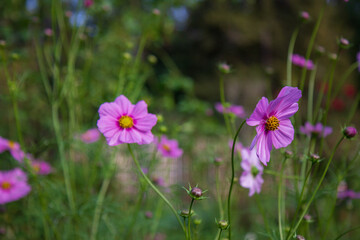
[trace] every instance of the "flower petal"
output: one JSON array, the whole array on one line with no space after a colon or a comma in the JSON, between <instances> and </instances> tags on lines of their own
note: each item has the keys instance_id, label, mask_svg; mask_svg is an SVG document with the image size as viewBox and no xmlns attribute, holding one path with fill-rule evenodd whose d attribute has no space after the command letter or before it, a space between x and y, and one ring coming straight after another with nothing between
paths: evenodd
<instances>
[{"instance_id":1,"label":"flower petal","mask_svg":"<svg viewBox=\"0 0 360 240\"><path fill-rule=\"evenodd\" d=\"M100 117L105 116L110 116L116 119L117 119L123 114L121 114L119 106L113 102L110 103L106 102L100 106L98 111L100 116Z\"/></svg>"},{"instance_id":2,"label":"flower petal","mask_svg":"<svg viewBox=\"0 0 360 240\"><path fill-rule=\"evenodd\" d=\"M138 119L144 117L148 114L147 106L146 102L142 100L143 101L139 101L134 107L131 114L132 115L134 119Z\"/></svg>"},{"instance_id":3,"label":"flower petal","mask_svg":"<svg viewBox=\"0 0 360 240\"><path fill-rule=\"evenodd\" d=\"M284 119L288 119L292 116L297 112L299 108L298 103L295 103L293 104L289 107L288 108L283 110L283 111L277 113L276 116L280 121Z\"/></svg>"},{"instance_id":4,"label":"flower petal","mask_svg":"<svg viewBox=\"0 0 360 240\"><path fill-rule=\"evenodd\" d=\"M120 107L119 110L122 116L123 115L129 115L131 114L134 107L131 103L124 95L121 95L115 99L115 103Z\"/></svg>"},{"instance_id":5,"label":"flower petal","mask_svg":"<svg viewBox=\"0 0 360 240\"><path fill-rule=\"evenodd\" d=\"M272 140L270 136L267 132L263 131L258 137L257 146L257 154L261 162L266 166L267 166L267 162L271 161L270 160L270 152L272 149Z\"/></svg>"},{"instance_id":6,"label":"flower petal","mask_svg":"<svg viewBox=\"0 0 360 240\"><path fill-rule=\"evenodd\" d=\"M269 134L272 141L272 143L276 149L277 149L288 146L293 140L294 138L294 129L290 120L288 119L286 120L282 120L278 129L274 131L270 131Z\"/></svg>"},{"instance_id":7,"label":"flower petal","mask_svg":"<svg viewBox=\"0 0 360 240\"><path fill-rule=\"evenodd\" d=\"M152 127L156 125L157 119L156 115L152 114L148 114L142 118L138 119L136 119L135 128L140 130L141 131L148 131L152 129Z\"/></svg>"},{"instance_id":8,"label":"flower petal","mask_svg":"<svg viewBox=\"0 0 360 240\"><path fill-rule=\"evenodd\" d=\"M264 97L262 97L262 99L258 102L254 111L251 115L246 121L246 123L250 126L255 126L260 124L260 121L266 119L267 107L268 109L269 104L268 99Z\"/></svg>"},{"instance_id":9,"label":"flower petal","mask_svg":"<svg viewBox=\"0 0 360 240\"><path fill-rule=\"evenodd\" d=\"M153 133L152 135L151 131L147 131L149 132L143 132L141 133L142 139L141 143L137 143L141 145L144 144L149 144L153 142L154 138Z\"/></svg>"},{"instance_id":10,"label":"flower petal","mask_svg":"<svg viewBox=\"0 0 360 240\"><path fill-rule=\"evenodd\" d=\"M286 111L291 107L292 112L295 108L296 107L291 105L298 102L302 95L300 90L298 88L294 87L284 87L280 92L277 98L269 103L269 108L268 106L267 112L268 116L270 116L274 115L279 116L283 115L282 113L282 112L286 112L284 115L287 115L291 113Z\"/></svg>"},{"instance_id":11,"label":"flower petal","mask_svg":"<svg viewBox=\"0 0 360 240\"><path fill-rule=\"evenodd\" d=\"M97 122L97 125L99 130L106 138L110 138L116 133L121 130L121 129L118 124L118 120L117 122L114 118L106 116L102 116Z\"/></svg>"}]
</instances>

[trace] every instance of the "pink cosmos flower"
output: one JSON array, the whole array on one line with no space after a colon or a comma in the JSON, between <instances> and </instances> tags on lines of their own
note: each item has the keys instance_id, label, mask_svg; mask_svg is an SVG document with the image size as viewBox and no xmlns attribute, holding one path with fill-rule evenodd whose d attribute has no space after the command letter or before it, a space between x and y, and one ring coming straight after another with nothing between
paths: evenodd
<instances>
[{"instance_id":1,"label":"pink cosmos flower","mask_svg":"<svg viewBox=\"0 0 360 240\"><path fill-rule=\"evenodd\" d=\"M261 187L264 181L262 177L263 171L263 166L262 166L254 148L252 151L246 148L242 148L241 153L242 159L241 166L244 171L241 176L239 180L242 187L247 188L251 191L249 191L249 196L252 196L256 191L256 193L260 193L261 189Z\"/></svg>"},{"instance_id":2,"label":"pink cosmos flower","mask_svg":"<svg viewBox=\"0 0 360 240\"><path fill-rule=\"evenodd\" d=\"M8 150L14 159L15 159L19 162L22 162L25 154L24 153L21 149L19 143L8 140L0 137L0 153L4 152L4 151Z\"/></svg>"},{"instance_id":3,"label":"pink cosmos flower","mask_svg":"<svg viewBox=\"0 0 360 240\"><path fill-rule=\"evenodd\" d=\"M312 134L320 138L322 137L323 138L331 134L332 132L332 128L328 126L324 126L320 123L318 123L315 125L310 124L312 123L306 122L305 125L300 127L300 132L308 136L309 137L311 137Z\"/></svg>"},{"instance_id":4,"label":"pink cosmos flower","mask_svg":"<svg viewBox=\"0 0 360 240\"><path fill-rule=\"evenodd\" d=\"M292 57L292 62L293 64L303 68L307 68L308 70L312 70L314 67L313 62L311 60L307 60L302 56L297 54L293 54Z\"/></svg>"},{"instance_id":5,"label":"pink cosmos flower","mask_svg":"<svg viewBox=\"0 0 360 240\"><path fill-rule=\"evenodd\" d=\"M41 175L47 175L51 173L52 172L52 168L50 164L44 161L34 160L33 161L32 159L31 164L36 174Z\"/></svg>"},{"instance_id":6,"label":"pink cosmos flower","mask_svg":"<svg viewBox=\"0 0 360 240\"><path fill-rule=\"evenodd\" d=\"M357 54L358 70L360 73L360 50Z\"/></svg>"},{"instance_id":7,"label":"pink cosmos flower","mask_svg":"<svg viewBox=\"0 0 360 240\"><path fill-rule=\"evenodd\" d=\"M27 182L27 177L25 173L20 169L16 168L10 171L0 171L0 204L5 204L10 202L15 201L25 196L31 191L31 187Z\"/></svg>"},{"instance_id":8,"label":"pink cosmos flower","mask_svg":"<svg viewBox=\"0 0 360 240\"><path fill-rule=\"evenodd\" d=\"M91 143L98 141L100 137L100 133L97 128L93 128L88 130L79 136L81 137L80 138L83 142L88 144Z\"/></svg>"},{"instance_id":9,"label":"pink cosmos flower","mask_svg":"<svg viewBox=\"0 0 360 240\"><path fill-rule=\"evenodd\" d=\"M183 153L183 150L178 147L178 141L169 139L166 136L162 135L159 143L157 143L157 148L163 157L176 158L181 157Z\"/></svg>"},{"instance_id":10,"label":"pink cosmos flower","mask_svg":"<svg viewBox=\"0 0 360 240\"><path fill-rule=\"evenodd\" d=\"M281 90L276 99L271 101L270 104L266 97L262 97L251 116L246 121L249 126L257 126L256 128L257 134L253 140L250 149L257 145L257 154L261 162L266 166L270 159L270 153L273 146L277 149L288 146L294 140L294 129L289 118L295 114L298 110L298 101L302 96L301 92L298 88L286 86Z\"/></svg>"},{"instance_id":11,"label":"pink cosmos flower","mask_svg":"<svg viewBox=\"0 0 360 240\"><path fill-rule=\"evenodd\" d=\"M246 116L245 111L243 107L239 105L230 105L229 107L225 107L220 103L216 103L215 105L215 109L220 113L232 113L236 116L240 118L244 118Z\"/></svg>"},{"instance_id":12,"label":"pink cosmos flower","mask_svg":"<svg viewBox=\"0 0 360 240\"><path fill-rule=\"evenodd\" d=\"M49 37L53 35L53 30L51 28L47 28L44 30L44 34Z\"/></svg>"},{"instance_id":13,"label":"pink cosmos flower","mask_svg":"<svg viewBox=\"0 0 360 240\"><path fill-rule=\"evenodd\" d=\"M114 102L107 102L102 104L99 109L100 118L97 123L98 129L106 138L108 145L113 146L125 143L150 144L154 138L151 132L152 127L156 124L157 120L156 114L148 114L146 101L140 101L134 106L123 94L122 96L117 97Z\"/></svg>"}]
</instances>

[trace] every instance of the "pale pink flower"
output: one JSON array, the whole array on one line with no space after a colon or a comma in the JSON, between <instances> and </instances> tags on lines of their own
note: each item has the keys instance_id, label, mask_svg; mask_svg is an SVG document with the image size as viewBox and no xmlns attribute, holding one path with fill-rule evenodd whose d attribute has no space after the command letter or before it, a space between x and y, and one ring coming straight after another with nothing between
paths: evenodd
<instances>
[{"instance_id":1,"label":"pale pink flower","mask_svg":"<svg viewBox=\"0 0 360 240\"><path fill-rule=\"evenodd\" d=\"M315 125L310 124L312 123L306 122L305 125L300 127L300 132L308 136L309 138L312 135L316 136L320 138L323 138L331 134L332 132L332 128L328 126L324 126L320 123L318 123Z\"/></svg>"},{"instance_id":2,"label":"pale pink flower","mask_svg":"<svg viewBox=\"0 0 360 240\"><path fill-rule=\"evenodd\" d=\"M216 103L215 105L215 109L220 113L231 113L240 118L244 118L246 115L245 111L243 107L244 106L236 105L231 105L227 107L224 107L223 104L219 103Z\"/></svg>"},{"instance_id":3,"label":"pale pink flower","mask_svg":"<svg viewBox=\"0 0 360 240\"><path fill-rule=\"evenodd\" d=\"M98 141L100 137L100 133L98 129L94 128L88 130L87 131L80 135L80 138L83 142L88 144L91 143Z\"/></svg>"},{"instance_id":4,"label":"pale pink flower","mask_svg":"<svg viewBox=\"0 0 360 240\"><path fill-rule=\"evenodd\" d=\"M165 136L164 135L160 137L160 142L157 143L157 148L163 157L176 158L182 157L183 151L178 145L178 141L174 139L169 139Z\"/></svg>"},{"instance_id":5,"label":"pale pink flower","mask_svg":"<svg viewBox=\"0 0 360 240\"><path fill-rule=\"evenodd\" d=\"M256 191L256 193L260 193L261 189L261 187L264 181L262 177L263 171L263 167L256 153L256 149L250 150L246 148L242 148L241 153L242 160L241 162L241 166L244 171L243 172L239 180L240 180L240 185L245 188L249 188L249 196L252 196Z\"/></svg>"}]
</instances>

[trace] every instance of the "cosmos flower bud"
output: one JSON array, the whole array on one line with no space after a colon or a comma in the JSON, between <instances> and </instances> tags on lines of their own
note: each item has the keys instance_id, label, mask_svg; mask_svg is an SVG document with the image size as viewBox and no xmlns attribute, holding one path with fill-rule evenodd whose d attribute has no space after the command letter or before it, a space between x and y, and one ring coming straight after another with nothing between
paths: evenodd
<instances>
[{"instance_id":1,"label":"cosmos flower bud","mask_svg":"<svg viewBox=\"0 0 360 240\"><path fill-rule=\"evenodd\" d=\"M221 73L228 74L231 72L231 68L228 64L224 63L220 63L218 66L218 68Z\"/></svg>"},{"instance_id":2,"label":"cosmos flower bud","mask_svg":"<svg viewBox=\"0 0 360 240\"><path fill-rule=\"evenodd\" d=\"M187 210L181 210L179 213L180 216L184 218L188 218L189 216L189 211ZM192 209L190 215L191 217L194 213L194 212Z\"/></svg>"},{"instance_id":3,"label":"cosmos flower bud","mask_svg":"<svg viewBox=\"0 0 360 240\"><path fill-rule=\"evenodd\" d=\"M145 214L145 218L149 219L153 218L153 213L150 211L146 211Z\"/></svg>"},{"instance_id":4,"label":"cosmos flower bud","mask_svg":"<svg viewBox=\"0 0 360 240\"><path fill-rule=\"evenodd\" d=\"M195 225L200 225L202 222L203 221L199 218L195 218L193 221Z\"/></svg>"},{"instance_id":5,"label":"cosmos flower bud","mask_svg":"<svg viewBox=\"0 0 360 240\"><path fill-rule=\"evenodd\" d=\"M329 59L335 61L337 58L337 54L333 53L329 53L328 55Z\"/></svg>"},{"instance_id":6,"label":"cosmos flower bud","mask_svg":"<svg viewBox=\"0 0 360 240\"><path fill-rule=\"evenodd\" d=\"M220 166L222 163L222 158L218 157L215 157L214 159L214 163L216 166Z\"/></svg>"},{"instance_id":7,"label":"cosmos flower bud","mask_svg":"<svg viewBox=\"0 0 360 240\"><path fill-rule=\"evenodd\" d=\"M229 226L228 222L225 220L221 220L217 222L218 227L222 230L226 230Z\"/></svg>"},{"instance_id":8,"label":"cosmos flower bud","mask_svg":"<svg viewBox=\"0 0 360 240\"><path fill-rule=\"evenodd\" d=\"M349 139L350 139L356 136L357 132L356 128L354 127L349 126L351 127L346 127L343 131L344 136Z\"/></svg>"},{"instance_id":9,"label":"cosmos flower bud","mask_svg":"<svg viewBox=\"0 0 360 240\"><path fill-rule=\"evenodd\" d=\"M308 22L310 20L310 16L308 12L305 11L301 11L299 15L302 22Z\"/></svg>"},{"instance_id":10,"label":"cosmos flower bud","mask_svg":"<svg viewBox=\"0 0 360 240\"><path fill-rule=\"evenodd\" d=\"M159 16L161 13L162 12L158 9L156 8L152 10L152 13L157 16Z\"/></svg>"},{"instance_id":11,"label":"cosmos flower bud","mask_svg":"<svg viewBox=\"0 0 360 240\"><path fill-rule=\"evenodd\" d=\"M305 237L304 237L301 235L297 235L296 238L298 240L306 240Z\"/></svg>"},{"instance_id":12,"label":"cosmos flower bud","mask_svg":"<svg viewBox=\"0 0 360 240\"><path fill-rule=\"evenodd\" d=\"M318 163L322 160L321 159L319 155L317 154L311 154L309 159L313 164Z\"/></svg>"},{"instance_id":13,"label":"cosmos flower bud","mask_svg":"<svg viewBox=\"0 0 360 240\"><path fill-rule=\"evenodd\" d=\"M348 49L350 47L350 43L348 39L341 37L338 41L339 47L343 49Z\"/></svg>"},{"instance_id":14,"label":"cosmos flower bud","mask_svg":"<svg viewBox=\"0 0 360 240\"><path fill-rule=\"evenodd\" d=\"M304 217L304 220L308 223L314 222L313 221L313 219L311 215L310 214L306 214Z\"/></svg>"},{"instance_id":15,"label":"cosmos flower bud","mask_svg":"<svg viewBox=\"0 0 360 240\"><path fill-rule=\"evenodd\" d=\"M148 63L155 64L156 64L158 60L156 56L151 54L149 56L148 54L147 60L150 62Z\"/></svg>"},{"instance_id":16,"label":"cosmos flower bud","mask_svg":"<svg viewBox=\"0 0 360 240\"><path fill-rule=\"evenodd\" d=\"M124 54L123 52L123 56L122 54L124 60L129 61L133 58L132 57L130 53L126 52Z\"/></svg>"},{"instance_id":17,"label":"cosmos flower bud","mask_svg":"<svg viewBox=\"0 0 360 240\"><path fill-rule=\"evenodd\" d=\"M6 41L4 40L0 40L0 47L5 47L6 45Z\"/></svg>"},{"instance_id":18,"label":"cosmos flower bud","mask_svg":"<svg viewBox=\"0 0 360 240\"><path fill-rule=\"evenodd\" d=\"M315 49L315 51L318 57L322 56L326 51L324 47L322 46L316 46Z\"/></svg>"},{"instance_id":19,"label":"cosmos flower bud","mask_svg":"<svg viewBox=\"0 0 360 240\"><path fill-rule=\"evenodd\" d=\"M293 156L293 152L289 150L286 150L285 153L284 152L286 158L289 158Z\"/></svg>"},{"instance_id":20,"label":"cosmos flower bud","mask_svg":"<svg viewBox=\"0 0 360 240\"><path fill-rule=\"evenodd\" d=\"M196 187L191 190L191 195L195 197L196 198L200 198L202 195L202 190L200 188Z\"/></svg>"},{"instance_id":21,"label":"cosmos flower bud","mask_svg":"<svg viewBox=\"0 0 360 240\"><path fill-rule=\"evenodd\" d=\"M167 132L167 127L163 125L159 127L159 131L164 134L165 133Z\"/></svg>"}]
</instances>

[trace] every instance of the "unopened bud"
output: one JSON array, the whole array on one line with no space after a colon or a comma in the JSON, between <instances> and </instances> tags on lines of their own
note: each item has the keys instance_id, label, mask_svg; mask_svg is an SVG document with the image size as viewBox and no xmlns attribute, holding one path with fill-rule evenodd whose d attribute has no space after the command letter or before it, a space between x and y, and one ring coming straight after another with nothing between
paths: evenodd
<instances>
[{"instance_id":1,"label":"unopened bud","mask_svg":"<svg viewBox=\"0 0 360 240\"><path fill-rule=\"evenodd\" d=\"M316 46L315 51L318 56L322 56L325 52L325 48L321 46Z\"/></svg>"},{"instance_id":2,"label":"unopened bud","mask_svg":"<svg viewBox=\"0 0 360 240\"><path fill-rule=\"evenodd\" d=\"M215 157L214 159L214 163L216 166L220 166L222 163L222 158L218 157Z\"/></svg>"},{"instance_id":3,"label":"unopened bud","mask_svg":"<svg viewBox=\"0 0 360 240\"><path fill-rule=\"evenodd\" d=\"M202 195L203 194L201 189L197 187L194 187L193 189L192 187L191 194L194 198L200 198Z\"/></svg>"},{"instance_id":4,"label":"unopened bud","mask_svg":"<svg viewBox=\"0 0 360 240\"><path fill-rule=\"evenodd\" d=\"M53 30L51 28L47 28L44 30L44 34L48 37L51 37L53 34Z\"/></svg>"},{"instance_id":5,"label":"unopened bud","mask_svg":"<svg viewBox=\"0 0 360 240\"><path fill-rule=\"evenodd\" d=\"M5 47L6 45L6 41L4 40L0 40L0 47Z\"/></svg>"},{"instance_id":6,"label":"unopened bud","mask_svg":"<svg viewBox=\"0 0 360 240\"><path fill-rule=\"evenodd\" d=\"M301 20L303 21L301 22L306 22L310 20L310 16L308 12L304 11L301 11L299 15Z\"/></svg>"},{"instance_id":7,"label":"unopened bud","mask_svg":"<svg viewBox=\"0 0 360 240\"><path fill-rule=\"evenodd\" d=\"M159 131L162 133L166 133L167 131L167 127L163 125L159 127Z\"/></svg>"},{"instance_id":8,"label":"unopened bud","mask_svg":"<svg viewBox=\"0 0 360 240\"><path fill-rule=\"evenodd\" d=\"M343 131L344 136L349 139L350 139L356 136L357 132L356 128L354 127L349 126L351 127L346 127Z\"/></svg>"},{"instance_id":9,"label":"unopened bud","mask_svg":"<svg viewBox=\"0 0 360 240\"><path fill-rule=\"evenodd\" d=\"M199 218L195 218L193 221L195 225L200 225L202 222L203 221Z\"/></svg>"},{"instance_id":10,"label":"unopened bud","mask_svg":"<svg viewBox=\"0 0 360 240\"><path fill-rule=\"evenodd\" d=\"M132 58L131 54L127 52L123 53L123 59L127 61L130 61Z\"/></svg>"},{"instance_id":11,"label":"unopened bud","mask_svg":"<svg viewBox=\"0 0 360 240\"><path fill-rule=\"evenodd\" d=\"M180 216L184 218L188 218L189 216L189 211L187 210L181 210L179 213ZM191 216L195 213L194 212L192 209L190 214Z\"/></svg>"},{"instance_id":12,"label":"unopened bud","mask_svg":"<svg viewBox=\"0 0 360 240\"><path fill-rule=\"evenodd\" d=\"M150 211L146 211L145 214L145 218L149 219L153 218L153 213Z\"/></svg>"},{"instance_id":13,"label":"unopened bud","mask_svg":"<svg viewBox=\"0 0 360 240\"><path fill-rule=\"evenodd\" d=\"M12 52L11 57L13 60L18 60L19 58L19 54L15 53L13 53Z\"/></svg>"},{"instance_id":14,"label":"unopened bud","mask_svg":"<svg viewBox=\"0 0 360 240\"><path fill-rule=\"evenodd\" d=\"M156 8L152 10L152 13L157 16L161 14L161 11L158 9Z\"/></svg>"},{"instance_id":15,"label":"unopened bud","mask_svg":"<svg viewBox=\"0 0 360 240\"><path fill-rule=\"evenodd\" d=\"M336 60L337 58L337 54L333 53L329 53L328 56L330 60Z\"/></svg>"},{"instance_id":16,"label":"unopened bud","mask_svg":"<svg viewBox=\"0 0 360 240\"><path fill-rule=\"evenodd\" d=\"M293 152L289 150L286 150L285 153L285 157L288 158L292 157L293 156Z\"/></svg>"},{"instance_id":17,"label":"unopened bud","mask_svg":"<svg viewBox=\"0 0 360 240\"><path fill-rule=\"evenodd\" d=\"M225 220L219 220L221 221L217 221L219 222L217 223L219 228L222 230L226 230L229 226L228 222Z\"/></svg>"},{"instance_id":18,"label":"unopened bud","mask_svg":"<svg viewBox=\"0 0 360 240\"><path fill-rule=\"evenodd\" d=\"M301 235L297 235L296 238L298 240L306 240L304 239L306 238Z\"/></svg>"},{"instance_id":19,"label":"unopened bud","mask_svg":"<svg viewBox=\"0 0 360 240\"><path fill-rule=\"evenodd\" d=\"M218 66L219 71L222 73L226 74L230 73L231 69L231 68L228 64L224 63L220 63Z\"/></svg>"},{"instance_id":20,"label":"unopened bud","mask_svg":"<svg viewBox=\"0 0 360 240\"><path fill-rule=\"evenodd\" d=\"M320 156L317 154L312 154L311 153L310 158L309 160L314 164L320 162Z\"/></svg>"},{"instance_id":21,"label":"unopened bud","mask_svg":"<svg viewBox=\"0 0 360 240\"><path fill-rule=\"evenodd\" d=\"M350 47L350 43L348 39L341 37L338 42L338 43L340 47L340 48L347 49Z\"/></svg>"},{"instance_id":22,"label":"unopened bud","mask_svg":"<svg viewBox=\"0 0 360 240\"><path fill-rule=\"evenodd\" d=\"M157 57L151 54L149 56L148 54L147 61L148 59L149 63L154 64L156 64L158 59L157 58Z\"/></svg>"}]
</instances>

